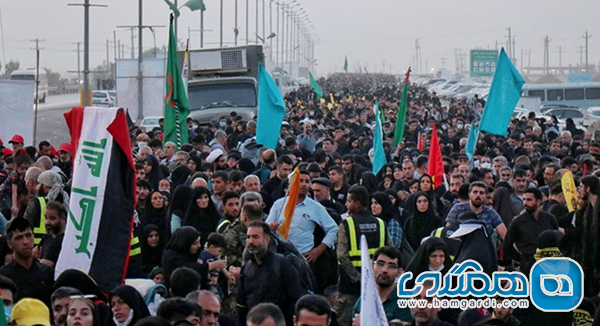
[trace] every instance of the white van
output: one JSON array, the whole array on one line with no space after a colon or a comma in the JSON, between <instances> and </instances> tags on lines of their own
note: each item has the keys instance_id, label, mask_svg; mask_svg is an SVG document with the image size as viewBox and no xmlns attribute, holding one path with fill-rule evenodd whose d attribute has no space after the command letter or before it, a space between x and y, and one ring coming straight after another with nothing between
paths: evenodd
<instances>
[{"instance_id":1,"label":"white van","mask_svg":"<svg viewBox=\"0 0 600 326\"><path fill-rule=\"evenodd\" d=\"M45 103L48 91L48 83L45 70L40 68L39 75L39 84L38 89L39 99L39 103ZM25 69L23 70L16 70L11 73L10 80L21 80L34 81L35 83L36 77L36 69ZM36 100L35 87L34 90L34 104Z\"/></svg>"}]
</instances>

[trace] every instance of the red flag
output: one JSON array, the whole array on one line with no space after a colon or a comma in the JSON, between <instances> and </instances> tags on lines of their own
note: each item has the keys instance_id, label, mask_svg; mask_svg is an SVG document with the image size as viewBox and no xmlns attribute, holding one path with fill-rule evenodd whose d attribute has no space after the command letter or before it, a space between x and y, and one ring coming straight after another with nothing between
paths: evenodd
<instances>
[{"instance_id":1,"label":"red flag","mask_svg":"<svg viewBox=\"0 0 600 326\"><path fill-rule=\"evenodd\" d=\"M421 153L423 150L422 135L420 131L418 134L418 139L417 148Z\"/></svg>"},{"instance_id":2,"label":"red flag","mask_svg":"<svg viewBox=\"0 0 600 326\"><path fill-rule=\"evenodd\" d=\"M432 123L432 134L431 138L429 151L428 174L432 177L435 189L436 188L443 183L444 168L442 156L435 123Z\"/></svg>"}]
</instances>

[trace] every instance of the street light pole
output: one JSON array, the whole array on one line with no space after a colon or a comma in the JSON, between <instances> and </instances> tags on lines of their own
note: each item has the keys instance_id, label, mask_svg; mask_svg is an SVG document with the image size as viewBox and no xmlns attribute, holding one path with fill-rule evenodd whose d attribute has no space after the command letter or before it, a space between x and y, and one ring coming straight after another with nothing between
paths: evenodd
<instances>
[{"instance_id":1,"label":"street light pole","mask_svg":"<svg viewBox=\"0 0 600 326\"><path fill-rule=\"evenodd\" d=\"M235 0L235 12L234 37L234 45L237 46L238 44L238 36L239 32L238 21L238 0Z\"/></svg>"},{"instance_id":2,"label":"street light pole","mask_svg":"<svg viewBox=\"0 0 600 326\"><path fill-rule=\"evenodd\" d=\"M84 69L83 73L84 77L83 94L83 105L89 105L90 98L89 97L89 75L90 71L89 66L89 8L93 6L94 7L108 7L105 5L98 5L90 4L88 0L84 0L84 4L68 4L68 6L84 6Z\"/></svg>"},{"instance_id":3,"label":"street light pole","mask_svg":"<svg viewBox=\"0 0 600 326\"><path fill-rule=\"evenodd\" d=\"M223 45L223 9L224 7L223 0L220 0L220 46L222 49Z\"/></svg>"}]
</instances>

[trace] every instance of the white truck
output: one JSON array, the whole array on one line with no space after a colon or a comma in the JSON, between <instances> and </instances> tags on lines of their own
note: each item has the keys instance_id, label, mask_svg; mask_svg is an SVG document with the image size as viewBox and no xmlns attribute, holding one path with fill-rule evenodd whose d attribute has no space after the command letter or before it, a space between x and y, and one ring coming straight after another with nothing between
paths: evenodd
<instances>
[{"instance_id":1,"label":"white truck","mask_svg":"<svg viewBox=\"0 0 600 326\"><path fill-rule=\"evenodd\" d=\"M257 90L258 62L265 64L265 56L262 45L246 45L236 47L190 50L189 63L188 95L191 119L197 119L202 126L208 124L213 120L217 120L222 116L228 116L234 111L245 121L251 120L256 116L258 107L258 95ZM179 52L179 59L182 66L184 52Z\"/></svg>"}]
</instances>

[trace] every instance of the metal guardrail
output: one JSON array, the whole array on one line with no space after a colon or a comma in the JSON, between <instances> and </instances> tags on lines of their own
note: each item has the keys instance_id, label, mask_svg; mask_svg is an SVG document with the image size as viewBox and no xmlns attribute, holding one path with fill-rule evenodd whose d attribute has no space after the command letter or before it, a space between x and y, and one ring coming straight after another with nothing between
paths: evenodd
<instances>
[{"instance_id":1,"label":"metal guardrail","mask_svg":"<svg viewBox=\"0 0 600 326\"><path fill-rule=\"evenodd\" d=\"M79 93L80 90L78 85L71 85L73 86L48 87L48 93L49 95L70 94L74 94Z\"/></svg>"}]
</instances>

